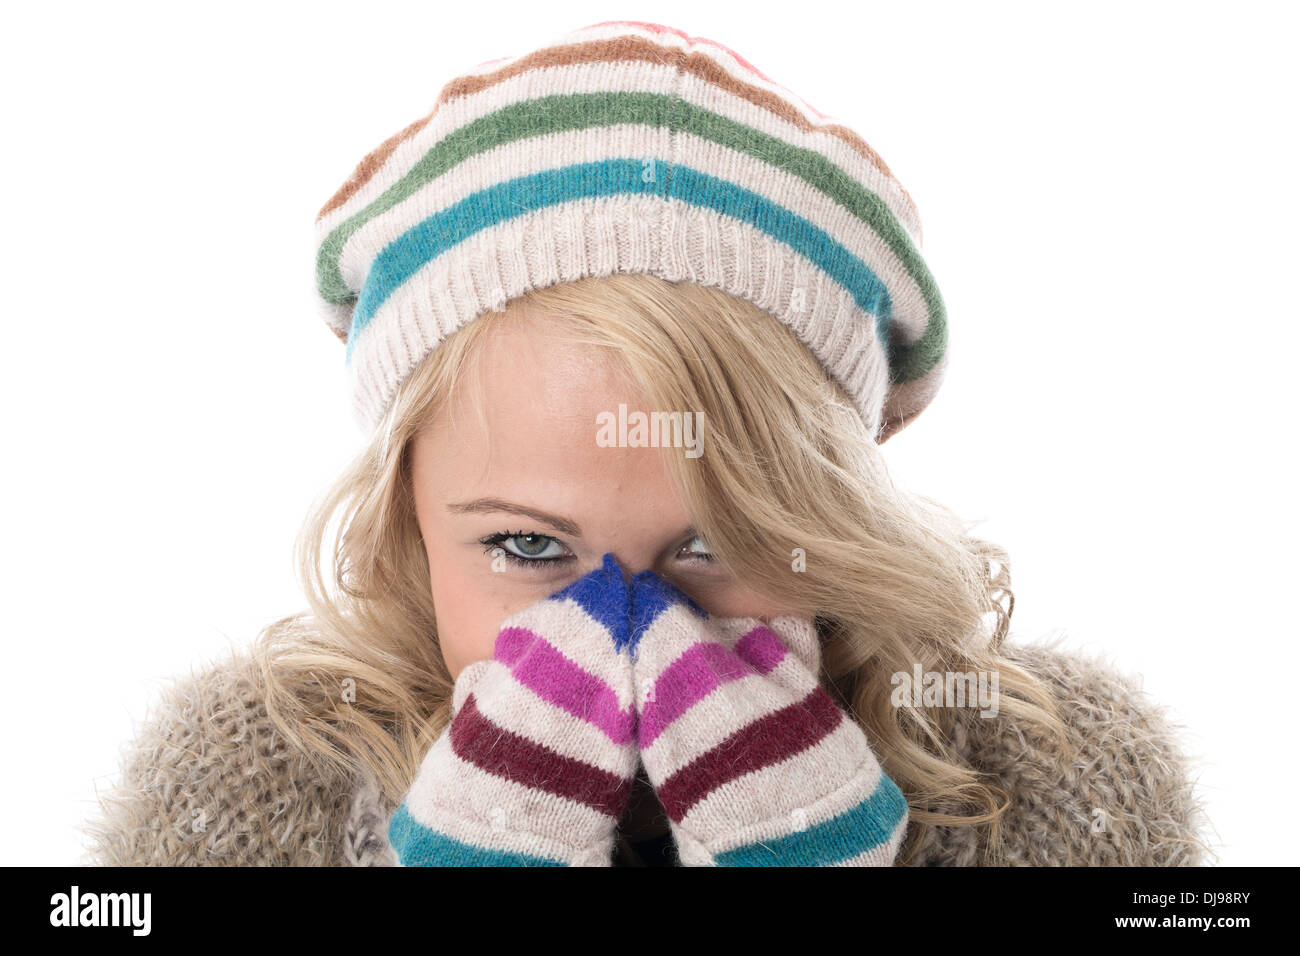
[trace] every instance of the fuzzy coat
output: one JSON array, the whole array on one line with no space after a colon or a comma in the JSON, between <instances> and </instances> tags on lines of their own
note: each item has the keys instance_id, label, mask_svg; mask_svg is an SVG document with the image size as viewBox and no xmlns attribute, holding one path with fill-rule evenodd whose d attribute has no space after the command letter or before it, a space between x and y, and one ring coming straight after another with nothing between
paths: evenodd
<instances>
[{"instance_id":1,"label":"fuzzy coat","mask_svg":"<svg viewBox=\"0 0 1300 956\"><path fill-rule=\"evenodd\" d=\"M246 655L237 655L169 687L124 753L120 782L100 797L98 814L81 828L88 838L88 861L99 865L244 865L379 866L396 864L385 834L395 807L381 798L378 786L365 775L328 771L284 740L268 716L256 671ZM971 765L990 774L1013 798L1002 824L1003 856L1011 865L1204 865L1211 851L1206 839L1209 825L1189 774L1191 761L1181 745L1181 730L1133 679L1101 660L1046 645L1006 643L1004 654L1045 680L1059 700L1071 734L1071 759L1050 758L1038 737L1005 712L977 722L973 732L958 726L953 742ZM929 827L910 865L982 865L985 861L987 826ZM1104 808L1106 826L1099 827L1094 808ZM958 807L932 809L964 814Z\"/></svg>"}]
</instances>

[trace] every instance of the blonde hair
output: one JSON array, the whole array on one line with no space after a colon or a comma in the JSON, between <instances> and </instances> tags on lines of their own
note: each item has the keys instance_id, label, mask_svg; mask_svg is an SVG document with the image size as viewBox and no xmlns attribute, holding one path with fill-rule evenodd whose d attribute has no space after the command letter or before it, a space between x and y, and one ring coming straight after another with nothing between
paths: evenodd
<instances>
[{"instance_id":1,"label":"blonde hair","mask_svg":"<svg viewBox=\"0 0 1300 956\"><path fill-rule=\"evenodd\" d=\"M269 714L296 745L340 769L366 765L394 805L409 787L425 752L449 722L453 683L439 648L427 560L415 514L408 458L409 444L454 395L489 334L528 313L545 313L555 334L608 351L655 409L703 411L707 429L703 456L664 455L685 509L714 556L748 586L795 607L814 608L824 647L822 682L863 729L885 770L907 795L912 822L900 862L905 862L929 825L989 825L986 862L999 862L997 830L1010 795L965 760L952 740L978 719L976 708L892 702L893 674L921 671L997 673L997 712L1039 725L1062 747L1067 737L1054 699L1039 679L1001 654L1014 604L1006 551L969 534L969 527L946 507L895 487L876 444L850 402L792 331L752 304L709 287L622 274L549 287L524 296L530 307L483 315L446 338L404 382L372 441L314 506L297 540L297 560L310 610L274 622L261 632L255 649L267 684ZM802 574L791 571L795 553L806 556Z\"/></svg>"}]
</instances>

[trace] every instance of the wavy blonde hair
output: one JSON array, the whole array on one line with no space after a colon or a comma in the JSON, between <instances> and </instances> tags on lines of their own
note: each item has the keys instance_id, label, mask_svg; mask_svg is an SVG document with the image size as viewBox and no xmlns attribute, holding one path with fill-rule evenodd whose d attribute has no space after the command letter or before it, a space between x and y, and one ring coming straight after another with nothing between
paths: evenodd
<instances>
[{"instance_id":1,"label":"wavy blonde hair","mask_svg":"<svg viewBox=\"0 0 1300 956\"><path fill-rule=\"evenodd\" d=\"M907 862L927 826L989 825L988 862L999 862L997 828L1010 796L964 759L952 741L956 722L980 720L976 708L894 704L892 674L921 671L997 673L998 711L1039 725L1064 746L1065 730L1051 693L1036 677L1001 654L1014 604L1006 551L969 534L968 526L944 506L894 487L876 443L843 392L791 330L754 305L710 287L667 282L651 275L619 275L552 286L524 296L530 307L486 314L453 333L405 380L372 441L316 503L297 538L297 562L310 610L277 621L262 630L255 647L268 690L268 711L289 740L342 771L364 763L394 805L408 789L424 754L449 722L453 684L439 647L427 560L414 508L408 453L413 439L457 391L487 337L530 310L544 311L556 334L608 351L653 408L702 411L707 424L706 453L697 458L667 453L668 470L689 515L716 558L748 586L795 607L814 608L824 644L823 683L862 727L885 770L907 795L912 822L900 859ZM794 549L805 556L806 569L792 573Z\"/></svg>"}]
</instances>

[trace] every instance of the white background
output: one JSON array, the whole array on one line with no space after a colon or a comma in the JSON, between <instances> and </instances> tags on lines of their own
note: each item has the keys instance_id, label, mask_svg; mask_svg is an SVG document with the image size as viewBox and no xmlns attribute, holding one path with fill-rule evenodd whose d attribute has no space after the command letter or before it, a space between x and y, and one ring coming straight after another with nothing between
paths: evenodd
<instances>
[{"instance_id":1,"label":"white background","mask_svg":"<svg viewBox=\"0 0 1300 956\"><path fill-rule=\"evenodd\" d=\"M1019 640L1058 636L1144 677L1146 689L1187 726L1225 864L1293 863L1297 839L1285 812L1295 789L1295 486L1297 173L1293 7L1261 3L798 3L527 3L77 4L6 11L4 195L4 646L9 662L3 705L5 863L79 863L78 825L117 769L118 752L164 681L250 640L266 622L302 607L291 561L293 538L312 501L362 444L344 394L343 348L319 319L312 300L314 215L368 150L429 110L443 82L482 61L526 52L574 28L606 19L652 20L725 43L818 108L859 130L897 174L922 211L925 253L950 310L952 371L932 407L885 447L897 480L954 508L1011 550Z\"/></svg>"}]
</instances>

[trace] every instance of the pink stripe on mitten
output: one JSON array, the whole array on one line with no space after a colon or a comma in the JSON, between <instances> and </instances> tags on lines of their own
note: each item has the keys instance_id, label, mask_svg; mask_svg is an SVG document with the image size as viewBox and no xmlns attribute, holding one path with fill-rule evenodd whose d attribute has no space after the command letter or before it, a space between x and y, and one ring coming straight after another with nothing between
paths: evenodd
<instances>
[{"instance_id":1,"label":"pink stripe on mitten","mask_svg":"<svg viewBox=\"0 0 1300 956\"><path fill-rule=\"evenodd\" d=\"M496 638L493 659L469 664L458 677L453 692L454 718L424 759L416 779L389 825L389 838L404 866L611 865L616 827L627 806L637 765L631 662L627 653L628 589L618 566L608 554L602 567L506 620Z\"/></svg>"},{"instance_id":2,"label":"pink stripe on mitten","mask_svg":"<svg viewBox=\"0 0 1300 956\"><path fill-rule=\"evenodd\" d=\"M861 728L834 704L819 682L820 644L813 621L799 617L712 619L676 588L649 571L633 577L631 598L633 665L638 719L637 738L641 761L668 816L683 865L758 866L892 865L906 830L907 804L900 790L882 769Z\"/></svg>"}]
</instances>

